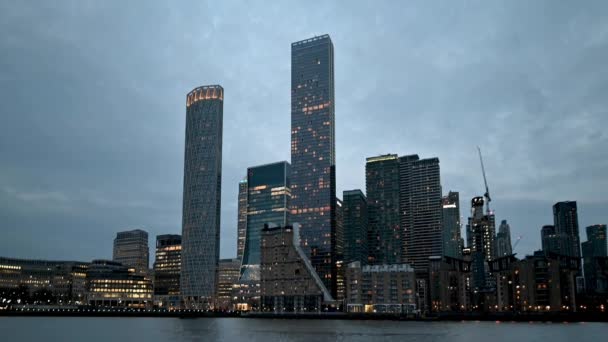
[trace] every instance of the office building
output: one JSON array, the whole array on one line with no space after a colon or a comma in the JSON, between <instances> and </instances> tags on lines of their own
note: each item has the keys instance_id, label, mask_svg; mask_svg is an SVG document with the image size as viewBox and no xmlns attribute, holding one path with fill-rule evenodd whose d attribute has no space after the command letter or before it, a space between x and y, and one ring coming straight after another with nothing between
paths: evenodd
<instances>
[{"instance_id":1,"label":"office building","mask_svg":"<svg viewBox=\"0 0 608 342\"><path fill-rule=\"evenodd\" d=\"M248 179L246 233L246 239L239 281L235 289L237 306L243 311L258 310L260 302L260 274L261 236L264 225L277 226L284 226L288 224L290 219L289 206L291 197L290 184L290 164L283 161L248 168Z\"/></svg>"},{"instance_id":2,"label":"office building","mask_svg":"<svg viewBox=\"0 0 608 342\"><path fill-rule=\"evenodd\" d=\"M332 297L328 290L310 262L306 253L301 246L299 230L299 223L292 226L271 227L267 225L263 228L261 239L261 295L262 311L267 312L320 312L324 302L332 301Z\"/></svg>"},{"instance_id":3,"label":"office building","mask_svg":"<svg viewBox=\"0 0 608 342\"><path fill-rule=\"evenodd\" d=\"M291 210L293 221L301 224L302 246L319 275L334 297L337 290L336 280L337 276L336 233L336 216L335 113L334 88L334 49L329 34L291 43L291 145L292 193Z\"/></svg>"},{"instance_id":4,"label":"office building","mask_svg":"<svg viewBox=\"0 0 608 342\"><path fill-rule=\"evenodd\" d=\"M245 246L246 239L247 219L247 192L248 188L247 183L247 177L239 182L238 203L237 233L237 258L242 259Z\"/></svg>"},{"instance_id":5,"label":"office building","mask_svg":"<svg viewBox=\"0 0 608 342\"><path fill-rule=\"evenodd\" d=\"M233 310L233 291L234 285L238 282L240 275L240 270L241 262L239 258L234 258L230 259L221 259L219 262L218 281L217 300L217 306L219 310L228 311Z\"/></svg>"},{"instance_id":6,"label":"office building","mask_svg":"<svg viewBox=\"0 0 608 342\"><path fill-rule=\"evenodd\" d=\"M366 186L369 227L368 248L368 263L373 265L394 264L400 263L402 259L402 246L403 238L400 223L400 212L399 157L395 154L366 158Z\"/></svg>"},{"instance_id":7,"label":"office building","mask_svg":"<svg viewBox=\"0 0 608 342\"><path fill-rule=\"evenodd\" d=\"M565 236L567 240L566 249L563 251L564 255L579 258L581 257L580 248L580 241L577 210L577 205L576 201L566 201L554 204L553 209L555 231L557 235L561 235Z\"/></svg>"},{"instance_id":8,"label":"office building","mask_svg":"<svg viewBox=\"0 0 608 342\"><path fill-rule=\"evenodd\" d=\"M186 308L195 309L203 309L212 308L217 284L217 270L219 258L222 152L223 105L224 91L220 85L196 87L187 96L184 174L182 232L182 260L180 284L180 292Z\"/></svg>"},{"instance_id":9,"label":"office building","mask_svg":"<svg viewBox=\"0 0 608 342\"><path fill-rule=\"evenodd\" d=\"M442 255L443 236L442 231L442 193L440 179L439 158L420 159L417 155L399 157L400 209L400 221L403 233L402 256L403 262L411 265L417 273L428 273L429 257Z\"/></svg>"},{"instance_id":10,"label":"office building","mask_svg":"<svg viewBox=\"0 0 608 342\"><path fill-rule=\"evenodd\" d=\"M151 280L147 277L136 272L131 268L125 266L118 262L106 260L93 260L88 269L86 274L87 284L87 301L88 305L100 307L112 307L135 308L140 309L147 308L151 308L153 304L153 286Z\"/></svg>"},{"instance_id":11,"label":"office building","mask_svg":"<svg viewBox=\"0 0 608 342\"><path fill-rule=\"evenodd\" d=\"M90 263L74 261L58 261L21 259L0 257L0 302L11 300L12 303L32 304L75 305L81 305L85 303L86 287L86 273Z\"/></svg>"},{"instance_id":12,"label":"office building","mask_svg":"<svg viewBox=\"0 0 608 342\"><path fill-rule=\"evenodd\" d=\"M352 262L359 261L362 265L366 265L368 260L368 217L367 198L360 189L343 191L343 227L344 231L343 264L347 265Z\"/></svg>"},{"instance_id":13,"label":"office building","mask_svg":"<svg viewBox=\"0 0 608 342\"><path fill-rule=\"evenodd\" d=\"M181 235L166 234L164 235L158 235L156 239L156 249L154 267L154 305L161 308L173 309L180 307L180 281L181 259Z\"/></svg>"},{"instance_id":14,"label":"office building","mask_svg":"<svg viewBox=\"0 0 608 342\"><path fill-rule=\"evenodd\" d=\"M416 286L416 279L414 269L407 264L373 265L361 266L361 263L357 261L347 265L346 274L346 294L347 312L368 313L409 313L417 309Z\"/></svg>"},{"instance_id":15,"label":"office building","mask_svg":"<svg viewBox=\"0 0 608 342\"><path fill-rule=\"evenodd\" d=\"M442 217L443 233L442 231L443 239L443 255L448 257L457 258L461 257L463 245L463 240L461 236L460 208L459 203L459 193L450 191L447 196L442 197Z\"/></svg>"},{"instance_id":16,"label":"office building","mask_svg":"<svg viewBox=\"0 0 608 342\"><path fill-rule=\"evenodd\" d=\"M512 249L511 234L510 227L506 220L502 220L500 227L499 225L499 230L496 236L496 257L501 257L510 255L513 253Z\"/></svg>"},{"instance_id":17,"label":"office building","mask_svg":"<svg viewBox=\"0 0 608 342\"><path fill-rule=\"evenodd\" d=\"M143 274L148 273L149 265L149 257L148 236L148 232L138 229L128 231L118 232L114 241L113 256L113 260L126 266L134 268L138 273Z\"/></svg>"}]
</instances>

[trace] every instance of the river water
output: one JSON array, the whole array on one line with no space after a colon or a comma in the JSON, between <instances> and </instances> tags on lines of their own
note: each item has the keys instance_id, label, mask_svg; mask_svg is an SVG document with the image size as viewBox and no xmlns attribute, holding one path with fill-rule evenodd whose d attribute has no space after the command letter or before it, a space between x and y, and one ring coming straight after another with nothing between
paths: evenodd
<instances>
[{"instance_id":1,"label":"river water","mask_svg":"<svg viewBox=\"0 0 608 342\"><path fill-rule=\"evenodd\" d=\"M334 320L300 320L217 318L182 319L172 318L98 318L84 317L80 318L52 317L0 317L0 341L79 341L92 342L139 341L151 342L164 341L203 341L207 342L220 341L301 341L311 342L322 341L398 341L503 342L544 341L542 342L591 342L608 341L608 323L537 323L485 322L413 322Z\"/></svg>"}]
</instances>

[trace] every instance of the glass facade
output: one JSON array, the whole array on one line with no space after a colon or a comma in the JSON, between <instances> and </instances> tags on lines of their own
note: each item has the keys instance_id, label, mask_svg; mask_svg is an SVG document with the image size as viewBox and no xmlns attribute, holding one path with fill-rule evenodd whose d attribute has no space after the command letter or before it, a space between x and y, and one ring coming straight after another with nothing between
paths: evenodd
<instances>
[{"instance_id":1,"label":"glass facade","mask_svg":"<svg viewBox=\"0 0 608 342\"><path fill-rule=\"evenodd\" d=\"M363 265L367 264L368 252L367 240L368 238L368 217L367 198L360 189L343 191L343 215L344 237L344 264L346 265L352 262L358 261Z\"/></svg>"},{"instance_id":2,"label":"glass facade","mask_svg":"<svg viewBox=\"0 0 608 342\"><path fill-rule=\"evenodd\" d=\"M366 167L366 190L368 198L369 228L368 247L369 251L368 264L396 264L401 262L402 256L402 236L400 227L399 204L400 195L399 180L399 158L394 154L367 158Z\"/></svg>"},{"instance_id":3,"label":"glass facade","mask_svg":"<svg viewBox=\"0 0 608 342\"><path fill-rule=\"evenodd\" d=\"M260 243L261 233L265 224L272 226L283 226L288 224L289 220L289 203L291 195L289 179L290 165L285 161L276 163L253 167L248 168L248 177L247 182L248 186L247 201L247 227L245 248L242 261L244 273L247 268L252 266L259 267L260 261Z\"/></svg>"},{"instance_id":4,"label":"glass facade","mask_svg":"<svg viewBox=\"0 0 608 342\"><path fill-rule=\"evenodd\" d=\"M180 290L186 308L203 309L212 307L216 289L219 254L221 187L222 153L223 100L224 92L220 85L198 87L187 95L186 126L184 170L182 237L182 260Z\"/></svg>"},{"instance_id":5,"label":"glass facade","mask_svg":"<svg viewBox=\"0 0 608 342\"><path fill-rule=\"evenodd\" d=\"M335 298L336 290L337 257L335 252L336 246L335 141L334 63L333 43L328 35L324 35L292 43L291 94L291 145L292 191L291 211L293 222L301 223L301 237L302 247L309 256L311 262L326 286Z\"/></svg>"},{"instance_id":6,"label":"glass facade","mask_svg":"<svg viewBox=\"0 0 608 342\"><path fill-rule=\"evenodd\" d=\"M244 179L239 182L238 205L237 233L237 258L242 259L245 246L246 239L247 217L247 179Z\"/></svg>"}]
</instances>

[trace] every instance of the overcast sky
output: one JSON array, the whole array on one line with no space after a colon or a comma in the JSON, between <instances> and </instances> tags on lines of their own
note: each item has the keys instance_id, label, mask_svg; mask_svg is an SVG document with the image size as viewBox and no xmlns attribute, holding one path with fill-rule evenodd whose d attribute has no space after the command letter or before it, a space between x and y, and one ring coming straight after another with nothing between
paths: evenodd
<instances>
[{"instance_id":1,"label":"overcast sky","mask_svg":"<svg viewBox=\"0 0 608 342\"><path fill-rule=\"evenodd\" d=\"M467 217L470 198L484 192L476 145L482 148L497 220L508 219L514 236L524 235L516 251L521 255L540 248L539 230L543 224L552 224L552 203L564 200L578 200L581 240L585 242L584 226L608 222L608 19L608 2L506 1L455 1L443 2L385 1L344 2L232 1L193 2L79 1L0 1L0 256L84 260L111 258L113 237L120 229L143 228L149 232L151 248L158 233L181 233L181 217L186 94L199 85L220 84L225 88L221 236L221 257L236 256L237 186L249 166L290 159L290 43L317 35L329 33L335 46L337 187L340 198L343 190L365 187L364 173L365 157L388 153L409 154L440 158L442 191L461 191L461 215Z\"/></svg>"}]
</instances>

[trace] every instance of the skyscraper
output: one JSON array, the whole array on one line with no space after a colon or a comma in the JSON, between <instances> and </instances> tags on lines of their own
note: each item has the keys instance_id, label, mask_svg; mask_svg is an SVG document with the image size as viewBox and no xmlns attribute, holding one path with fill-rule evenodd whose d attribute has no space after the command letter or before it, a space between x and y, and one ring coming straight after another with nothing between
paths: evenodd
<instances>
[{"instance_id":1,"label":"skyscraper","mask_svg":"<svg viewBox=\"0 0 608 342\"><path fill-rule=\"evenodd\" d=\"M217 272L219 256L221 188L223 108L224 89L218 85L197 87L187 95L184 171L182 237L182 257L180 291L186 308L208 308L213 307L217 281Z\"/></svg>"},{"instance_id":2,"label":"skyscraper","mask_svg":"<svg viewBox=\"0 0 608 342\"><path fill-rule=\"evenodd\" d=\"M143 274L148 273L149 259L148 232L138 229L135 230L118 232L114 240L113 257L113 261L119 262L125 266L135 268L136 272Z\"/></svg>"},{"instance_id":3,"label":"skyscraper","mask_svg":"<svg viewBox=\"0 0 608 342\"><path fill-rule=\"evenodd\" d=\"M400 225L400 214L399 210L400 200L399 167L399 160L397 154L388 154L366 159L366 190L368 202L369 235L368 240L369 264L396 264L401 262L402 256L402 231Z\"/></svg>"},{"instance_id":4,"label":"skyscraper","mask_svg":"<svg viewBox=\"0 0 608 342\"><path fill-rule=\"evenodd\" d=\"M242 259L243 254L245 246L246 239L247 217L247 177L239 182L238 205L237 233L237 258Z\"/></svg>"},{"instance_id":5,"label":"skyscraper","mask_svg":"<svg viewBox=\"0 0 608 342\"><path fill-rule=\"evenodd\" d=\"M512 249L511 234L510 227L506 220L502 220L500 227L499 225L499 230L496 237L496 256L498 257L507 256L512 254Z\"/></svg>"},{"instance_id":6,"label":"skyscraper","mask_svg":"<svg viewBox=\"0 0 608 342\"><path fill-rule=\"evenodd\" d=\"M368 219L367 198L360 189L343 191L343 217L344 239L344 265L357 261L364 265L368 262Z\"/></svg>"},{"instance_id":7,"label":"skyscraper","mask_svg":"<svg viewBox=\"0 0 608 342\"><path fill-rule=\"evenodd\" d=\"M417 155L399 157L400 209L400 221L403 234L402 255L403 262L411 264L417 273L428 273L429 257L442 255L442 193L440 179L440 167L438 158L419 159Z\"/></svg>"},{"instance_id":8,"label":"skyscraper","mask_svg":"<svg viewBox=\"0 0 608 342\"><path fill-rule=\"evenodd\" d=\"M443 215L442 217L443 221L443 255L455 258L460 258L463 245L461 234L460 212L459 201L459 193L450 191L447 196L442 197Z\"/></svg>"},{"instance_id":9,"label":"skyscraper","mask_svg":"<svg viewBox=\"0 0 608 342\"><path fill-rule=\"evenodd\" d=\"M335 112L334 89L334 55L333 44L328 34L293 43L291 47L292 66L291 73L291 143L292 193L291 210L293 221L301 224L301 242L312 264L334 297L336 294L336 282L337 262L335 250L336 209L335 158Z\"/></svg>"},{"instance_id":10,"label":"skyscraper","mask_svg":"<svg viewBox=\"0 0 608 342\"><path fill-rule=\"evenodd\" d=\"M559 235L564 235L568 240L566 248L564 252L566 256L571 256L579 259L581 255L580 248L580 241L576 201L557 202L553 207L555 232Z\"/></svg>"},{"instance_id":11,"label":"skyscraper","mask_svg":"<svg viewBox=\"0 0 608 342\"><path fill-rule=\"evenodd\" d=\"M608 288L608 282L606 270L606 265L608 265L607 233L607 229L605 224L598 224L586 227L587 241L582 243L583 265L585 284L588 293L605 293Z\"/></svg>"},{"instance_id":12,"label":"skyscraper","mask_svg":"<svg viewBox=\"0 0 608 342\"><path fill-rule=\"evenodd\" d=\"M156 305L165 308L171 308L178 307L180 302L179 298L180 288L181 252L181 235L164 234L166 235L158 235L156 239L156 249L154 267L154 301Z\"/></svg>"},{"instance_id":13,"label":"skyscraper","mask_svg":"<svg viewBox=\"0 0 608 342\"><path fill-rule=\"evenodd\" d=\"M484 290L491 286L489 283L490 279L488 272L488 263L494 259L495 254L495 229L494 216L492 213L484 214L484 197L474 197L471 201L471 215L468 219L467 230L467 247L471 250L473 285L476 291L480 291Z\"/></svg>"}]
</instances>

